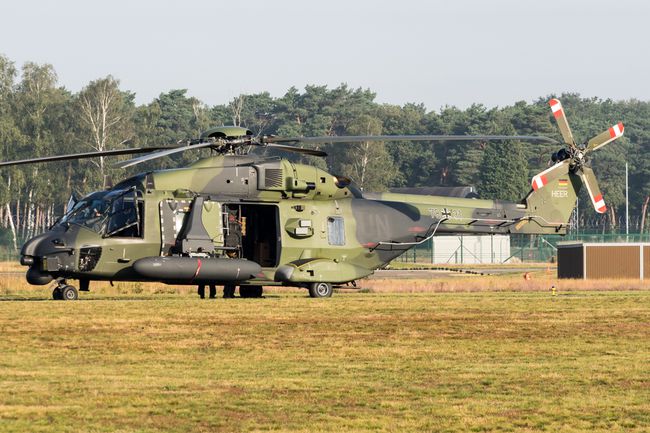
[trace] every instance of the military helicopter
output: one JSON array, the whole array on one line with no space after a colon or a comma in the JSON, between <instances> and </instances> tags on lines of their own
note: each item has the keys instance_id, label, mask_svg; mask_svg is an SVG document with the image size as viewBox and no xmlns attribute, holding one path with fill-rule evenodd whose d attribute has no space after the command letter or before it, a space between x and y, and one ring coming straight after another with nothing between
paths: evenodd
<instances>
[{"instance_id":1,"label":"military helicopter","mask_svg":"<svg viewBox=\"0 0 650 433\"><path fill-rule=\"evenodd\" d=\"M410 136L287 137L266 136L256 137L246 128L230 126L211 128L198 139L171 147L140 148L55 156L0 163L2 166L103 156L145 153L116 165L126 167L171 154L209 148L215 153L186 167L146 172L122 181L110 189L92 193L70 205L66 214L46 232L26 241L21 252L21 264L29 267L25 276L31 285L45 285L55 280L53 299L76 300L79 292L66 280L79 279L80 291L89 291L90 281L149 281L183 285L224 285L224 296L233 296L237 285L241 297L261 297L265 285L305 287L313 298L331 297L334 287L364 278L406 251L441 233L514 233L565 234L581 185L585 185L597 213L607 210L593 172L587 163L591 153L624 134L621 122L582 145L576 144L559 100L552 99L550 105L564 141L564 147L552 155L551 166L534 177L531 190L519 203L447 196L361 192L350 179L285 159L257 157L245 150L260 147L325 157L324 151L295 146L306 143L346 143L368 141L518 140L556 142L549 138L537 136L448 136L432 135Z\"/></svg>"}]
</instances>

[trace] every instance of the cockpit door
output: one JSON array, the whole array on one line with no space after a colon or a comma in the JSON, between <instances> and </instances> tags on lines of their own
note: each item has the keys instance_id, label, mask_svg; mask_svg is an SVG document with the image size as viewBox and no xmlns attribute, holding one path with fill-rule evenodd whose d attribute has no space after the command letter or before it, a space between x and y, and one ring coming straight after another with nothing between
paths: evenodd
<instances>
[{"instance_id":1,"label":"cockpit door","mask_svg":"<svg viewBox=\"0 0 650 433\"><path fill-rule=\"evenodd\" d=\"M111 203L104 235L105 238L112 237L136 237L143 238L143 204L139 199L137 190L133 188L114 198Z\"/></svg>"},{"instance_id":2,"label":"cockpit door","mask_svg":"<svg viewBox=\"0 0 650 433\"><path fill-rule=\"evenodd\" d=\"M146 203L141 191L131 188L113 196L107 205L105 221L102 231L102 239L101 243L102 251L100 261L95 271L101 269L101 273L106 277L111 277L117 275L121 278L132 278L137 277L130 267L139 258L156 255L160 247L159 239L144 235L153 227L146 229L145 220L150 211L155 211L155 203Z\"/></svg>"}]
</instances>

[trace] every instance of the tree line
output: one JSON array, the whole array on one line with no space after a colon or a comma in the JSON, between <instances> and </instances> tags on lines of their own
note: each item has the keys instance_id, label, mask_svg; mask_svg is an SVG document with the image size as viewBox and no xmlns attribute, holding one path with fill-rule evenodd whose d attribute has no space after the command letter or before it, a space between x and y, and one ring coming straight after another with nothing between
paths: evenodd
<instances>
[{"instance_id":1,"label":"tree line","mask_svg":"<svg viewBox=\"0 0 650 433\"><path fill-rule=\"evenodd\" d=\"M19 68L7 57L0 55L0 159L4 161L51 155L136 147L169 145L198 136L210 127L221 125L245 126L255 134L292 136L404 134L499 134L544 135L562 141L547 103L555 95L561 99L576 139L582 143L621 120L625 125L625 137L593 153L592 163L609 208L605 216L596 216L587 196L583 194L578 218L583 226L591 224L603 230L620 230L625 201L625 162L629 163L630 210L636 231L647 231L645 217L650 199L650 158L646 151L650 143L650 103L637 100L616 101L582 97L577 94L546 95L533 102L520 101L505 107L491 107L475 104L463 109L451 106L429 111L423 104L410 103L402 105L382 104L375 101L376 94L369 89L310 85L301 90L291 87L282 97L273 97L267 92L239 95L227 103L210 106L180 88L164 92L147 104L136 105L134 92L121 88L119 80L109 75L90 82L75 94L59 84L53 65L28 62ZM326 159L286 153L282 156L349 176L365 191L379 191L402 186L475 186L481 197L518 201L530 190L530 177L547 167L551 154L561 146L508 141L504 142L416 142L368 143L320 145L329 155ZM142 171L174 167L190 163L208 150L159 159L130 169L116 169L111 165L118 158L98 158L0 168L0 243L15 249L26 238L46 229L61 215L71 194L80 196L102 188L107 178L118 180Z\"/></svg>"}]
</instances>

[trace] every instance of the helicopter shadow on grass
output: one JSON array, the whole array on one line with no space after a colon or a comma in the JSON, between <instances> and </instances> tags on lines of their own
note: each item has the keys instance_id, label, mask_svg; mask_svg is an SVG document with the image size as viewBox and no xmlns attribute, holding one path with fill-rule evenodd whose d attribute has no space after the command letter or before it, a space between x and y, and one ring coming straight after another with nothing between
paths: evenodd
<instances>
[{"instance_id":1,"label":"helicopter shadow on grass","mask_svg":"<svg viewBox=\"0 0 650 433\"><path fill-rule=\"evenodd\" d=\"M188 299L185 297L162 297L150 296L146 297L130 295L125 296L94 297L82 299L81 298L71 302L113 301L157 301L161 300L174 301L184 301ZM49 297L34 297L0 296L0 302L9 302L56 301ZM230 299L243 300L248 301L258 299L278 300L284 297L281 295L274 294L270 295L265 295L259 298L242 298L238 296ZM207 301L208 303L212 301L217 301L221 304L224 300L221 298L211 300L201 299L195 299L197 302L202 301ZM310 298L307 294L304 298ZM61 302L57 300L56 302Z\"/></svg>"}]
</instances>

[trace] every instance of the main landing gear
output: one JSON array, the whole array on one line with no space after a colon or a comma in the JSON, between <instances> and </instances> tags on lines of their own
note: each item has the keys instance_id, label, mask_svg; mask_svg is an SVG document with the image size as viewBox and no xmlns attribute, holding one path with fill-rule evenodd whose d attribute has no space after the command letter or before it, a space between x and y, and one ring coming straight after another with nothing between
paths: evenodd
<instances>
[{"instance_id":1,"label":"main landing gear","mask_svg":"<svg viewBox=\"0 0 650 433\"><path fill-rule=\"evenodd\" d=\"M57 286L53 289L52 296L53 300L78 300L78 293L77 289L73 286L67 284L65 280L61 279L57 281Z\"/></svg>"},{"instance_id":2,"label":"main landing gear","mask_svg":"<svg viewBox=\"0 0 650 433\"><path fill-rule=\"evenodd\" d=\"M318 282L316 283L311 283L308 287L310 297L315 298L324 298L331 297L333 293L333 288L332 284L325 282Z\"/></svg>"}]
</instances>

